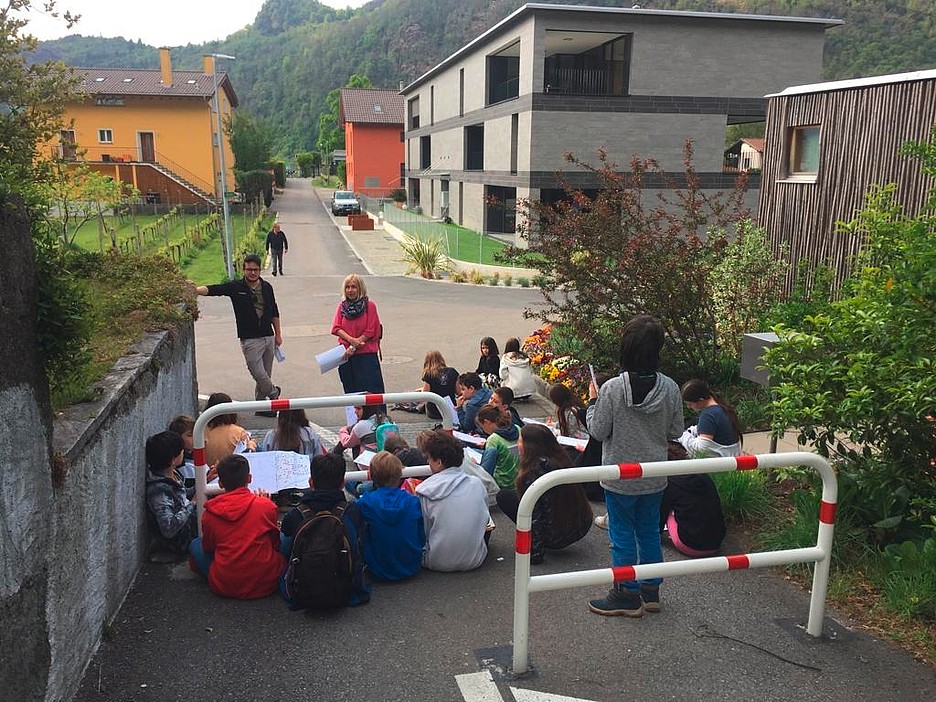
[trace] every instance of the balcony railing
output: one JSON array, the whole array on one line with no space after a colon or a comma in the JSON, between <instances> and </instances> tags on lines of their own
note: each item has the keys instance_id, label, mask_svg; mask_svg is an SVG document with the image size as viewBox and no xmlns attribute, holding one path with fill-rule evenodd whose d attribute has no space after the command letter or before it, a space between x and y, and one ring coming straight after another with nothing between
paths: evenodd
<instances>
[{"instance_id":1,"label":"balcony railing","mask_svg":"<svg viewBox=\"0 0 936 702\"><path fill-rule=\"evenodd\" d=\"M605 68L585 69L577 69L558 68L550 70L547 74L545 92L584 95L610 95L610 70Z\"/></svg>"}]
</instances>

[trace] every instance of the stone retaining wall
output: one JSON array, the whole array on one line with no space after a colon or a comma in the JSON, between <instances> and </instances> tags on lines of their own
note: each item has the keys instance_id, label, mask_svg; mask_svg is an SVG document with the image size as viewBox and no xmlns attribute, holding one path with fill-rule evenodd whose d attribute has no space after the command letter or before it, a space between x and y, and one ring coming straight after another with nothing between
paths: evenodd
<instances>
[{"instance_id":1,"label":"stone retaining wall","mask_svg":"<svg viewBox=\"0 0 936 702\"><path fill-rule=\"evenodd\" d=\"M46 608L51 656L45 700L68 700L73 695L105 629L117 613L132 584L145 553L146 543L144 446L146 437L164 429L176 414L194 415L197 399L194 340L194 327L191 323L179 333L149 333L130 354L120 359L101 385L104 390L100 401L73 406L54 419L53 448L65 457L64 473L58 477L50 514L35 517L52 519Z\"/></svg>"}]
</instances>

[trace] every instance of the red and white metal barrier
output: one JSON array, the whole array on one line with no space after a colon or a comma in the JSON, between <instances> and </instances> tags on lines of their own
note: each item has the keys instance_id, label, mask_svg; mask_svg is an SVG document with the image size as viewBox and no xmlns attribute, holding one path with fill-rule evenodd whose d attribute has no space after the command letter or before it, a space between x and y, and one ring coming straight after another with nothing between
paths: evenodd
<instances>
[{"instance_id":1,"label":"red and white metal barrier","mask_svg":"<svg viewBox=\"0 0 936 702\"><path fill-rule=\"evenodd\" d=\"M595 585L612 586L616 582L691 574L720 572L740 569L814 562L815 566L807 628L809 635L821 636L837 502L837 483L834 471L826 460L814 453L795 452L789 453L613 465L555 470L539 478L526 491L518 507L516 535L513 672L518 675L529 670L529 593ZM812 547L758 553L740 554L652 564L619 566L601 569L530 576L530 564L532 513L536 501L552 487L564 484L647 477L769 469L803 464L815 469L823 481L817 544Z\"/></svg>"},{"instance_id":2,"label":"red and white metal barrier","mask_svg":"<svg viewBox=\"0 0 936 702\"><path fill-rule=\"evenodd\" d=\"M204 410L199 416L193 429L193 457L195 465L195 481L199 532L201 528L201 517L206 499L208 466L206 465L204 435L208 422L215 416L240 412L273 411L281 411L293 409L316 409L353 406L364 406L408 402L433 403L439 410L444 431L451 432L453 427L450 410L442 397L434 393L424 392L405 392L403 393L359 394L309 398L302 398L249 401L238 401L219 404ZM358 480L367 478L357 477L361 475L367 475L370 471L357 471L346 474L346 479ZM427 475L425 472L418 473L412 472L408 475ZM419 468L410 470L424 470Z\"/></svg>"}]
</instances>

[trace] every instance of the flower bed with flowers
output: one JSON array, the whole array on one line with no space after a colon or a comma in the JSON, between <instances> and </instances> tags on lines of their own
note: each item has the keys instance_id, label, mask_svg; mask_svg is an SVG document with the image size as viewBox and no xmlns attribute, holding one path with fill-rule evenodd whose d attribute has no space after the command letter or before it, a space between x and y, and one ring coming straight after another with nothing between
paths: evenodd
<instances>
[{"instance_id":1,"label":"flower bed with flowers","mask_svg":"<svg viewBox=\"0 0 936 702\"><path fill-rule=\"evenodd\" d=\"M568 354L557 356L550 345L551 325L547 325L533 332L523 341L523 350L530 358L533 369L543 380L550 384L560 383L565 385L583 399L587 401L590 376L587 365Z\"/></svg>"}]
</instances>

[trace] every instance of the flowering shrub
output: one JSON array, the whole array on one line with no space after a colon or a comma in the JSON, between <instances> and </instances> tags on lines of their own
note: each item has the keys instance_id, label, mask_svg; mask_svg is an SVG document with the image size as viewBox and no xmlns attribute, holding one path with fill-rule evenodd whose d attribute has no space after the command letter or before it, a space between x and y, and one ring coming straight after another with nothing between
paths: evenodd
<instances>
[{"instance_id":1,"label":"flowering shrub","mask_svg":"<svg viewBox=\"0 0 936 702\"><path fill-rule=\"evenodd\" d=\"M590 376L587 365L569 354L556 356L550 344L552 329L551 325L547 325L535 331L523 341L523 350L530 358L533 369L542 379L551 384L560 383L565 385L583 399L587 399Z\"/></svg>"}]
</instances>

